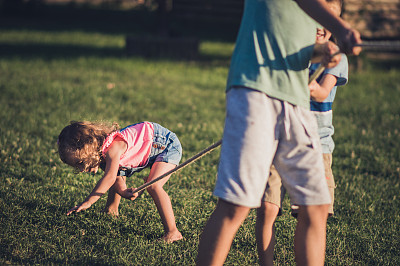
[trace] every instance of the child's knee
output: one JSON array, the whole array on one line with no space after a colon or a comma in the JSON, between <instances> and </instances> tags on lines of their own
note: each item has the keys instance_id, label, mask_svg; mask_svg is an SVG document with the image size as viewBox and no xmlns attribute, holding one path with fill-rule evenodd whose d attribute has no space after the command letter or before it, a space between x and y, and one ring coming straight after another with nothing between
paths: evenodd
<instances>
[{"instance_id":1,"label":"child's knee","mask_svg":"<svg viewBox=\"0 0 400 266\"><path fill-rule=\"evenodd\" d=\"M117 176L116 180L113 186L113 187L116 191L119 194L126 189L126 187L125 178L120 176Z\"/></svg>"},{"instance_id":2,"label":"child's knee","mask_svg":"<svg viewBox=\"0 0 400 266\"><path fill-rule=\"evenodd\" d=\"M278 215L279 211L279 207L275 204L268 202L263 202L259 208L257 210L257 216L268 217L275 217Z\"/></svg>"},{"instance_id":3,"label":"child's knee","mask_svg":"<svg viewBox=\"0 0 400 266\"><path fill-rule=\"evenodd\" d=\"M126 179L125 176L117 176L116 179L117 182L124 182L124 184Z\"/></svg>"},{"instance_id":4,"label":"child's knee","mask_svg":"<svg viewBox=\"0 0 400 266\"><path fill-rule=\"evenodd\" d=\"M160 193L165 192L163 188L164 187L158 184L154 184L150 186L147 189L148 193L151 195L155 195Z\"/></svg>"},{"instance_id":5,"label":"child's knee","mask_svg":"<svg viewBox=\"0 0 400 266\"><path fill-rule=\"evenodd\" d=\"M317 221L326 220L328 216L328 213L330 205L328 204L325 204L321 205L317 205L303 206L299 206L299 219L304 219L311 222L313 221Z\"/></svg>"},{"instance_id":6,"label":"child's knee","mask_svg":"<svg viewBox=\"0 0 400 266\"><path fill-rule=\"evenodd\" d=\"M250 208L249 207L241 206L227 202L227 201L220 199L217 204L217 211L219 212L228 219L231 220L244 219L248 214L250 210Z\"/></svg>"}]
</instances>

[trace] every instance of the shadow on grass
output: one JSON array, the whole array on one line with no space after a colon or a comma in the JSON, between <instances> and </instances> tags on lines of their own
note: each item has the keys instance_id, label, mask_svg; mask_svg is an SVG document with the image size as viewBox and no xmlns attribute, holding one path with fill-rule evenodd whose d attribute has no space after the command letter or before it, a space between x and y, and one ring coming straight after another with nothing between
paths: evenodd
<instances>
[{"instance_id":1,"label":"shadow on grass","mask_svg":"<svg viewBox=\"0 0 400 266\"><path fill-rule=\"evenodd\" d=\"M52 33L69 32L75 31L113 35L138 36L158 36L156 12L143 9L137 9L119 10L83 7L72 5L40 5L31 11L23 10L16 14L0 16L0 31L35 31ZM121 57L126 56L125 47L96 47L88 45L72 45L37 43L14 43L7 41L0 44L0 57L5 58L19 57L24 58L42 58L46 59L80 57L85 56L114 57ZM216 40L221 41L233 41L236 36L237 26L223 25L211 25L207 22L201 23L178 20L171 17L169 25L169 36L173 38L192 37L202 41ZM208 55L201 54L193 60L206 63L210 61L226 63L229 57L216 54ZM165 59L172 60L185 60L171 57L145 58L151 60Z\"/></svg>"},{"instance_id":2,"label":"shadow on grass","mask_svg":"<svg viewBox=\"0 0 400 266\"><path fill-rule=\"evenodd\" d=\"M115 47L100 47L80 45L45 44L31 43L32 44L27 43L23 44L19 43L12 44L8 43L6 44L0 42L0 57L4 59L16 58L25 59L35 59L39 58L44 60L61 59L59 58L72 59L82 57L116 58L143 58L149 61L167 60L172 61L194 61L202 65L207 66L211 64L215 66L228 66L230 58L230 56L214 54L199 54L196 58L189 60L182 58L166 57L148 57L137 55L129 57L127 54L125 46L121 48Z\"/></svg>"},{"instance_id":3,"label":"shadow on grass","mask_svg":"<svg viewBox=\"0 0 400 266\"><path fill-rule=\"evenodd\" d=\"M108 9L99 7L95 7L72 5L48 5L42 4L31 10L22 10L16 13L8 14L0 9L0 30L17 30L58 31L71 31L76 30L109 34L156 34L160 31L159 26L159 21L157 17L157 11L143 8L133 9ZM235 40L239 25L230 23L217 23L203 19L199 21L188 19L181 19L177 17L172 13L168 20L168 34L172 37L194 37L202 39L231 41Z\"/></svg>"},{"instance_id":4,"label":"shadow on grass","mask_svg":"<svg viewBox=\"0 0 400 266\"><path fill-rule=\"evenodd\" d=\"M120 34L136 32L150 32L156 30L156 19L154 13L147 10L116 10L95 8L81 7L70 5L41 5L30 11L23 10L9 14L5 11L1 14L0 23L0 30L24 30L47 31L47 32L72 31L76 30L90 32L95 32L109 34Z\"/></svg>"}]
</instances>

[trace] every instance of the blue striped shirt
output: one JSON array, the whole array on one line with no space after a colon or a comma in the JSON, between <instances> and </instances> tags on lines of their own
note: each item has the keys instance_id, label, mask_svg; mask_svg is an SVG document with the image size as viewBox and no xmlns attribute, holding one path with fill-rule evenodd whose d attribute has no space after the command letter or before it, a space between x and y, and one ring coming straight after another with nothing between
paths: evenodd
<instances>
[{"instance_id":1,"label":"blue striped shirt","mask_svg":"<svg viewBox=\"0 0 400 266\"><path fill-rule=\"evenodd\" d=\"M318 132L320 137L322 148L323 153L332 153L334 149L334 142L332 136L334 133L334 127L332 121L333 117L332 112L332 108L338 86L342 86L346 84L348 79L348 61L346 55L342 54L341 60L337 66L333 68L327 69L326 68L322 75L317 79L318 84L323 76L324 75L329 74L334 75L337 79L336 85L332 89L330 93L326 99L322 102L310 101L310 108L313 113L316 117L318 125ZM311 64L309 68L311 76L319 66L319 64Z\"/></svg>"}]
</instances>

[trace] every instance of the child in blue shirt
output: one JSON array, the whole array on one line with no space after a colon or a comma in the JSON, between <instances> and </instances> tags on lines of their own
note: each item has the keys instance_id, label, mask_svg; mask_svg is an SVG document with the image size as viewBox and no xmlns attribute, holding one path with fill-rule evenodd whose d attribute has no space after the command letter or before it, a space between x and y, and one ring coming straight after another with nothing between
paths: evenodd
<instances>
[{"instance_id":1,"label":"child in blue shirt","mask_svg":"<svg viewBox=\"0 0 400 266\"><path fill-rule=\"evenodd\" d=\"M329 211L329 215L333 215L334 211L333 207L334 203L334 190L336 187L332 171L332 155L335 145L332 136L334 133L332 105L336 95L337 87L345 85L348 79L348 63L346 55L342 54L341 60L336 67L325 69L321 76L314 81L309 85L311 98L310 105L310 109L317 119L318 131L321 143L325 169L325 174L330 192L332 201ZM319 66L319 64L312 64L309 69L311 75Z\"/></svg>"},{"instance_id":2,"label":"child in blue shirt","mask_svg":"<svg viewBox=\"0 0 400 266\"><path fill-rule=\"evenodd\" d=\"M332 137L334 130L332 122L332 106L336 93L337 87L345 85L348 79L348 62L345 54L341 54L341 59L335 67L325 69L323 73L317 79L309 84L310 94L310 109L317 121L318 127L318 132L321 144L326 179L332 201L329 207L328 215L333 215L334 194L335 184L332 172L332 154L334 147L334 143ZM273 254L275 239L273 225L276 217L282 213L282 203L286 190L282 184L282 180L276 169L272 166L269 178L263 204L257 211L258 215L257 222L260 234L257 234L257 240L260 263L263 265L273 265ZM327 29L318 27L317 30L316 44L322 44L330 40L332 34ZM341 0L327 0L330 9L339 16L341 12L341 8L342 4ZM310 76L317 70L320 65L319 63L314 63L309 66ZM292 205L292 215L297 217L299 209L297 205ZM262 225L262 221L267 225Z\"/></svg>"}]
</instances>

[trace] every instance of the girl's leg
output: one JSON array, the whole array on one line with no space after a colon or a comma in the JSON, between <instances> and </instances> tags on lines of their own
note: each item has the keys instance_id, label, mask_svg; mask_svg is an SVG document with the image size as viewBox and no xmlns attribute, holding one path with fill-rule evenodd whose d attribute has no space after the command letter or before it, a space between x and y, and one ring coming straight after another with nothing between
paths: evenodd
<instances>
[{"instance_id":1,"label":"girl's leg","mask_svg":"<svg viewBox=\"0 0 400 266\"><path fill-rule=\"evenodd\" d=\"M107 201L105 207L103 211L109 214L116 216L118 216L119 213L118 208L120 203L121 197L118 193L120 193L127 188L125 180L125 177L117 176L117 178L113 186L109 189Z\"/></svg>"},{"instance_id":2,"label":"girl's leg","mask_svg":"<svg viewBox=\"0 0 400 266\"><path fill-rule=\"evenodd\" d=\"M272 203L267 202L263 202L261 206L257 209L256 230L256 239L260 265L274 265L273 260L275 241L274 223L277 216L279 212L279 207Z\"/></svg>"},{"instance_id":3,"label":"girl's leg","mask_svg":"<svg viewBox=\"0 0 400 266\"><path fill-rule=\"evenodd\" d=\"M170 176L168 176L155 183L147 189L147 190L153 199L162 220L164 228L165 234L162 239L170 243L182 239L182 235L177 228L171 202L169 196L163 188L164 185L168 180ZM155 162L152 167L147 181L148 182L177 167L173 164L162 162Z\"/></svg>"}]
</instances>

